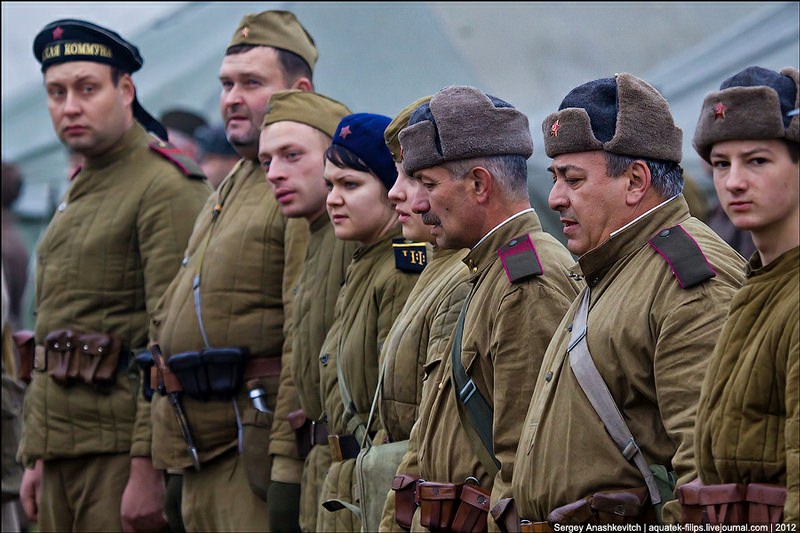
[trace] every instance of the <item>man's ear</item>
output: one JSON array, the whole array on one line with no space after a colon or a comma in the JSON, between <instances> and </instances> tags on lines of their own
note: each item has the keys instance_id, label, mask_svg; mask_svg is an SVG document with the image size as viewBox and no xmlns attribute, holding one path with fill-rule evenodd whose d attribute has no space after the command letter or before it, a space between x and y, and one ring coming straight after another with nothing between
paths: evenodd
<instances>
[{"instance_id":1,"label":"man's ear","mask_svg":"<svg viewBox=\"0 0 800 533\"><path fill-rule=\"evenodd\" d=\"M625 173L625 176L628 181L626 192L626 204L630 206L636 206L640 203L651 188L651 173L647 164L641 160L635 160L628 168Z\"/></svg>"},{"instance_id":2,"label":"man's ear","mask_svg":"<svg viewBox=\"0 0 800 533\"><path fill-rule=\"evenodd\" d=\"M488 202L493 188L493 175L484 167L477 166L470 170L464 179L469 181L469 189L475 196L476 202L480 204L484 204Z\"/></svg>"},{"instance_id":3,"label":"man's ear","mask_svg":"<svg viewBox=\"0 0 800 533\"><path fill-rule=\"evenodd\" d=\"M118 84L119 90L121 91L124 100L127 105L132 105L134 99L136 94L136 90L131 77L129 73L125 73L121 75Z\"/></svg>"},{"instance_id":4,"label":"man's ear","mask_svg":"<svg viewBox=\"0 0 800 533\"><path fill-rule=\"evenodd\" d=\"M306 77L299 78L292 84L291 89L295 89L300 90L306 92L313 92L313 85L311 81Z\"/></svg>"}]
</instances>

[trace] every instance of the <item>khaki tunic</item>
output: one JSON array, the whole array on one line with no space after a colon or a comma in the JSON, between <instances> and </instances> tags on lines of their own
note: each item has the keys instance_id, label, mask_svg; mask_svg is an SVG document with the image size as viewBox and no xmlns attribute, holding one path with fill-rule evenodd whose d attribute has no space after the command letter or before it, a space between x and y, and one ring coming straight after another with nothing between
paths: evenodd
<instances>
[{"instance_id":1,"label":"khaki tunic","mask_svg":"<svg viewBox=\"0 0 800 533\"><path fill-rule=\"evenodd\" d=\"M387 337L382 353L382 361L387 366L378 407L381 421L391 442L408 440L417 417L426 377L425 369L438 368L456 324L462 306L470 287L468 282L469 272L463 261L469 250L435 249L411 293L401 314L394 323ZM384 508L381 529L396 528L394 513L394 493L390 491ZM411 452L407 452L399 466L398 473L418 475ZM374 497L383 498L387 496L381 494Z\"/></svg>"},{"instance_id":2,"label":"khaki tunic","mask_svg":"<svg viewBox=\"0 0 800 533\"><path fill-rule=\"evenodd\" d=\"M247 346L252 357L281 357L283 343L283 302L282 283L285 255L286 221L258 163L243 159L226 178L206 203L196 221L181 268L172 281L161 303L160 318L153 325L155 336L166 359L177 353L201 350L205 345L199 325L192 285L196 274L200 270L200 304L202 320L209 345L214 347ZM203 402L183 395L182 403L202 462L210 460L237 445L237 420L232 402L214 400ZM153 461L157 468L185 468L192 466L173 408L166 396L154 394L152 402L153 440ZM236 399L243 423L265 429L265 453L273 415L255 411L244 386ZM274 409L279 377L264 380L269 409ZM217 204L223 207L212 225L212 211Z\"/></svg>"},{"instance_id":3,"label":"khaki tunic","mask_svg":"<svg viewBox=\"0 0 800 533\"><path fill-rule=\"evenodd\" d=\"M329 433L346 435L349 418L345 420L343 404L338 383L337 368L339 364L357 415L366 423L377 385L380 351L391 327L399 315L418 278L418 273L405 272L396 268L391 239L403 237L399 224L378 242L358 248L347 270L345 281L337 300L335 322L323 344L320 355L320 386ZM355 459L333 464L326 478L321 499L338 498L352 502L352 472ZM347 531L358 529L357 521L346 510L331 514L322 509L317 526L323 531Z\"/></svg>"},{"instance_id":4,"label":"khaki tunic","mask_svg":"<svg viewBox=\"0 0 800 533\"><path fill-rule=\"evenodd\" d=\"M784 515L785 522L798 522L800 482L800 289L800 248L793 248L763 268L756 253L747 268L747 280L742 288L732 299L728 318L721 332L703 384L696 425L695 451L699 475L704 484L756 482L788 486L788 494Z\"/></svg>"},{"instance_id":5,"label":"khaki tunic","mask_svg":"<svg viewBox=\"0 0 800 533\"><path fill-rule=\"evenodd\" d=\"M297 270L303 273L291 289L292 306L291 317L287 322L291 328L290 346L284 350L284 368L276 406L276 421L281 420L290 412L302 407L310 420L319 420L322 415L319 375L319 356L322 343L333 322L336 299L345 278L345 273L357 246L355 242L336 239L328 214L324 212L310 227L310 234L307 247L304 251L304 262ZM293 449L290 454L273 458L272 479L288 483L302 483L300 527L305 531L315 531L320 488L330 460L329 455L319 455L318 450L304 462L297 457ZM276 453L276 447L271 443L270 452ZM308 228L306 220L297 220ZM292 432L292 447L296 446ZM321 443L326 449L328 443Z\"/></svg>"},{"instance_id":6,"label":"khaki tunic","mask_svg":"<svg viewBox=\"0 0 800 533\"><path fill-rule=\"evenodd\" d=\"M103 332L119 336L130 350L144 350L148 341L148 324L155 311L157 302L177 270L194 220L211 191L205 179L190 179L174 164L147 147L156 140L135 122L110 151L98 158L88 158L66 192L37 249L36 300L37 319L35 329L37 343L41 344L51 330L67 328L88 332ZM47 460L102 453L150 454L149 405L141 398L138 367L131 362L127 373L119 374L114 388L107 394L81 383L66 388L53 382L46 373L36 371L25 395L23 432L19 452L20 460L30 468L38 458Z\"/></svg>"},{"instance_id":7,"label":"khaki tunic","mask_svg":"<svg viewBox=\"0 0 800 533\"><path fill-rule=\"evenodd\" d=\"M589 350L648 464L672 465L681 484L695 477L693 442L694 418L703 375L731 298L741 284L743 259L708 227L690 215L684 198L678 195L580 257L575 269L579 268L591 290L587 340ZM513 496L521 519L544 521L551 510L599 491L645 486L638 468L623 457L576 380L565 354L571 332L567 330L581 301L576 298L548 346L520 438L513 481ZM647 243L656 233L679 224L697 243L717 276L692 288L682 289L666 261ZM504 486L497 498L511 495Z\"/></svg>"},{"instance_id":8,"label":"khaki tunic","mask_svg":"<svg viewBox=\"0 0 800 533\"><path fill-rule=\"evenodd\" d=\"M493 410L493 450L502 467L493 479L479 460L470 438L460 423L452 378L451 358L452 340L448 345L443 358L439 383L428 386L420 408L418 439L411 445L417 449L420 476L429 481L462 483L472 475L487 489L492 489L498 479L511 480L521 424L539 369L539 365L549 340L567 308L578 292L580 286L568 277L567 267L574 262L566 248L550 235L543 232L537 215L531 208L511 217L474 247L464 260L471 273L472 295L466 314L462 340L461 363ZM543 270L542 275L510 283L497 251L511 240L525 234L530 235ZM426 368L426 374L436 370Z\"/></svg>"}]
</instances>

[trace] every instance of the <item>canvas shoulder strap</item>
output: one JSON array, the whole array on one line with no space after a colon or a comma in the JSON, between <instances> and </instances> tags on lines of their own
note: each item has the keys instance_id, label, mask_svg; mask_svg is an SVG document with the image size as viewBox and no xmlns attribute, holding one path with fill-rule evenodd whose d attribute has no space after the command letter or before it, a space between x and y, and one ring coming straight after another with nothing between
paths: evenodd
<instances>
[{"instance_id":1,"label":"canvas shoulder strap","mask_svg":"<svg viewBox=\"0 0 800 533\"><path fill-rule=\"evenodd\" d=\"M472 296L471 291L462 307L454 334L454 340L451 352L451 363L457 409L462 426L469 437L474 450L484 467L491 476L495 476L499 470L500 464L493 452L493 409L482 395L473 381L467 374L461 361L461 352L462 340L466 311Z\"/></svg>"},{"instance_id":2,"label":"canvas shoulder strap","mask_svg":"<svg viewBox=\"0 0 800 533\"><path fill-rule=\"evenodd\" d=\"M633 461L643 476L651 498L651 503L655 505L661 502L660 494L654 477L642 453L623 418L607 386L595 365L588 349L586 338L588 311L590 300L590 289L586 287L583 294L583 298L572 325L572 332L568 348L570 365L581 387L626 460Z\"/></svg>"}]
</instances>

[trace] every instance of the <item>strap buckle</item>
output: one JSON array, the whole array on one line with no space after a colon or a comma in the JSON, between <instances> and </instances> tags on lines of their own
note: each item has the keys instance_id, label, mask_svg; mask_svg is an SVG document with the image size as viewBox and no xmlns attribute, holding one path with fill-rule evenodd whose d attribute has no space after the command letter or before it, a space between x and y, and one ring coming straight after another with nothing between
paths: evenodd
<instances>
[{"instance_id":1,"label":"strap buckle","mask_svg":"<svg viewBox=\"0 0 800 533\"><path fill-rule=\"evenodd\" d=\"M468 402L475 392L476 392L477 388L473 380L471 378L464 386L459 393L460 397L464 403Z\"/></svg>"}]
</instances>

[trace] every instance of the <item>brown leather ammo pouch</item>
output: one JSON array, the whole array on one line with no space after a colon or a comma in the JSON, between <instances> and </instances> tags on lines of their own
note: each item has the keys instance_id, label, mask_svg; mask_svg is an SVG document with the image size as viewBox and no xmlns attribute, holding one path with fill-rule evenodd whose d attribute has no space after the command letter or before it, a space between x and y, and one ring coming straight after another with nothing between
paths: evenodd
<instances>
[{"instance_id":1,"label":"brown leather ammo pouch","mask_svg":"<svg viewBox=\"0 0 800 533\"><path fill-rule=\"evenodd\" d=\"M414 513L417 507L416 498L416 489L418 481L418 477L403 474L394 476L391 488L395 493L395 520L397 524L405 530L410 531Z\"/></svg>"},{"instance_id":2,"label":"brown leather ammo pouch","mask_svg":"<svg viewBox=\"0 0 800 533\"><path fill-rule=\"evenodd\" d=\"M740 524L746 521L746 509L744 504L746 496L746 485L735 483L711 485L704 485L697 479L677 488L676 492L682 509L682 522L694 524Z\"/></svg>"},{"instance_id":3,"label":"brown leather ammo pouch","mask_svg":"<svg viewBox=\"0 0 800 533\"><path fill-rule=\"evenodd\" d=\"M75 352L76 344L76 335L74 331L67 329L59 329L51 332L47 335L44 342L46 357L46 365L47 371L53 381L60 385L65 386L77 382L79 375L79 362Z\"/></svg>"},{"instance_id":4,"label":"brown leather ammo pouch","mask_svg":"<svg viewBox=\"0 0 800 533\"><path fill-rule=\"evenodd\" d=\"M500 499L496 505L491 508L490 512L499 528L504 533L516 532L519 527L520 522L513 498L509 498Z\"/></svg>"},{"instance_id":5,"label":"brown leather ammo pouch","mask_svg":"<svg viewBox=\"0 0 800 533\"><path fill-rule=\"evenodd\" d=\"M456 484L421 481L417 487L417 496L420 507L420 521L421 525L435 531L449 530L458 504L461 486Z\"/></svg>"},{"instance_id":6,"label":"brown leather ammo pouch","mask_svg":"<svg viewBox=\"0 0 800 533\"><path fill-rule=\"evenodd\" d=\"M115 383L120 363L121 349L121 340L114 336L102 333L88 333L77 335L76 340L77 345L76 356L78 360L79 374L82 381L87 384L99 386L109 386Z\"/></svg>"},{"instance_id":7,"label":"brown leather ammo pouch","mask_svg":"<svg viewBox=\"0 0 800 533\"><path fill-rule=\"evenodd\" d=\"M747 507L747 523L752 524L771 524L780 523L783 519L783 512L785 503L787 496L787 491L786 487L776 485L756 483L751 483L747 485L746 495Z\"/></svg>"},{"instance_id":8,"label":"brown leather ammo pouch","mask_svg":"<svg viewBox=\"0 0 800 533\"><path fill-rule=\"evenodd\" d=\"M490 491L477 484L469 483L465 483L461 488L459 499L460 501L452 521L451 530L461 532L481 532L486 530L490 498Z\"/></svg>"},{"instance_id":9,"label":"brown leather ammo pouch","mask_svg":"<svg viewBox=\"0 0 800 533\"><path fill-rule=\"evenodd\" d=\"M548 516L547 520L551 525L558 524L620 524L650 522L654 523L656 519L654 507L650 505L647 487L643 487L623 490L598 492L590 496L554 509Z\"/></svg>"},{"instance_id":10,"label":"brown leather ammo pouch","mask_svg":"<svg viewBox=\"0 0 800 533\"><path fill-rule=\"evenodd\" d=\"M21 330L13 333L12 338L19 354L19 379L26 383L30 383L34 366L35 350L35 333L31 330Z\"/></svg>"}]
</instances>

